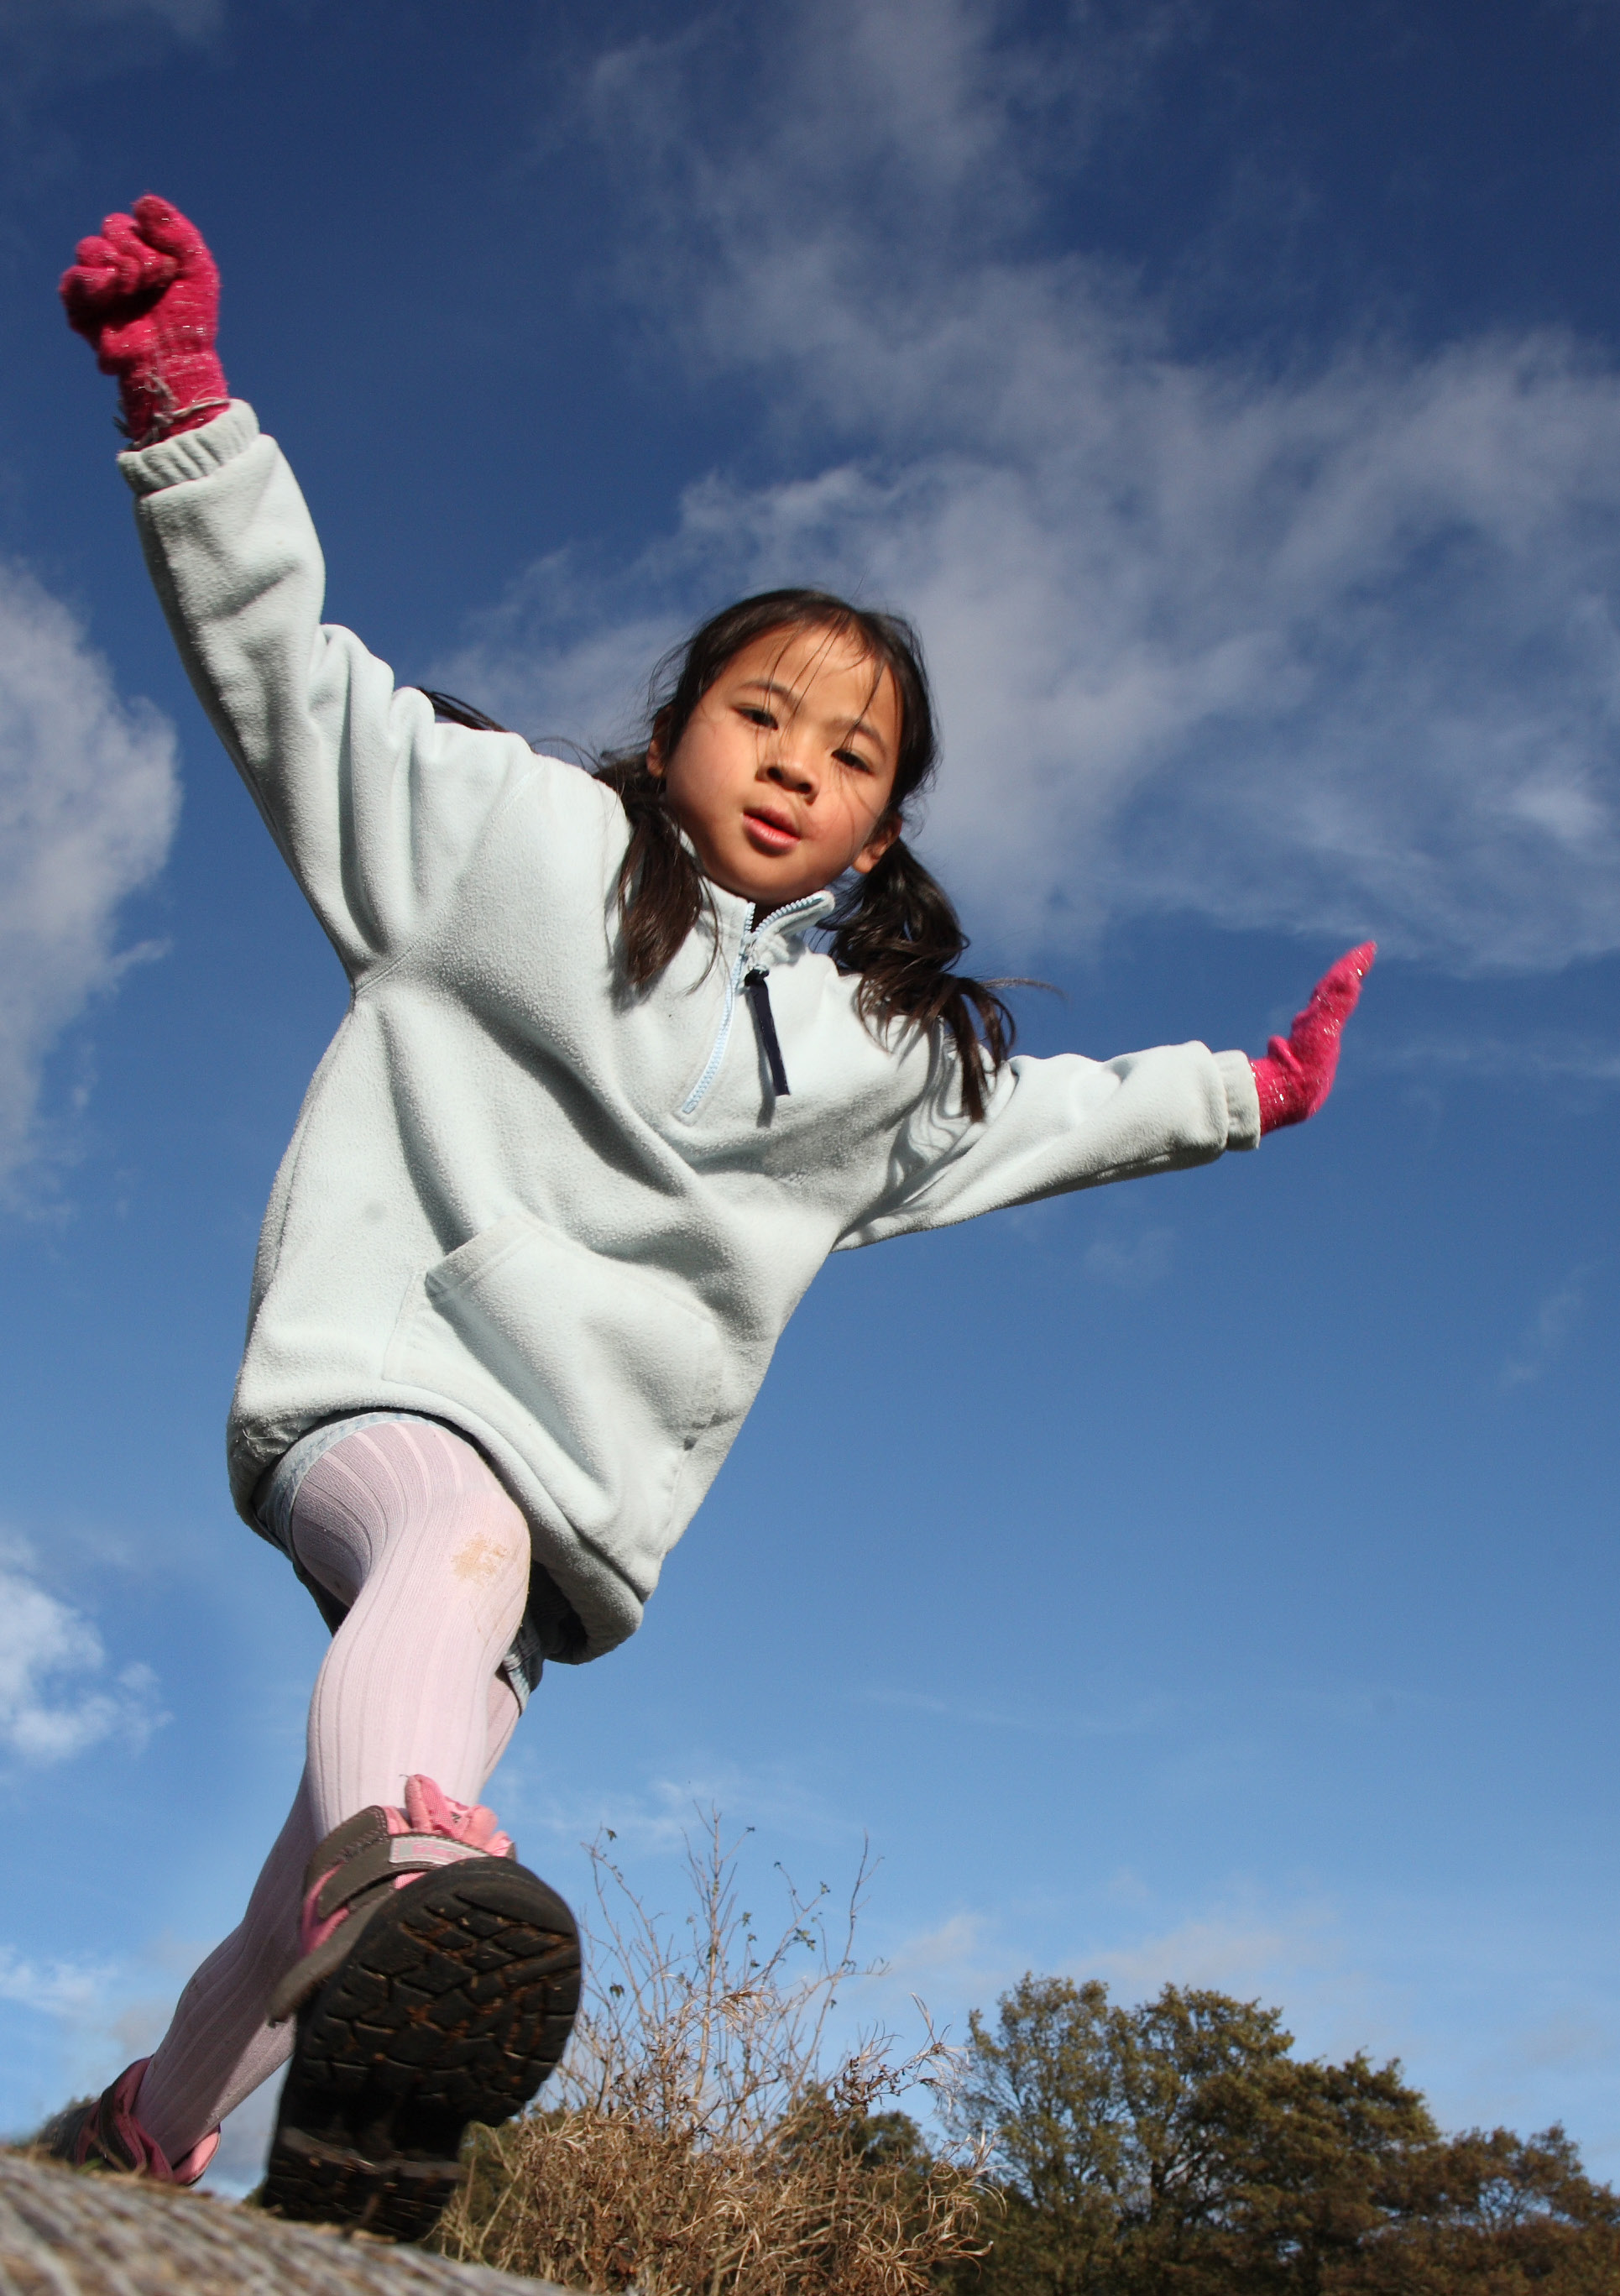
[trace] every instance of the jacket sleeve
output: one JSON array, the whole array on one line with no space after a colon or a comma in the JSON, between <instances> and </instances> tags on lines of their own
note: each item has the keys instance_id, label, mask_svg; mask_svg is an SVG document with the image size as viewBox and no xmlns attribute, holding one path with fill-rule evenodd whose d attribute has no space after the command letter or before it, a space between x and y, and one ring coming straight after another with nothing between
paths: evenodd
<instances>
[{"instance_id":1,"label":"jacket sleeve","mask_svg":"<svg viewBox=\"0 0 1620 2296\"><path fill-rule=\"evenodd\" d=\"M242 401L209 424L119 459L137 501L137 524L153 579L192 685L351 977L392 960L424 930L505 798L537 772L573 770L536 757L520 737L438 725L423 694L396 689L391 672L345 629L322 625L324 567L310 515L286 460Z\"/></svg>"},{"instance_id":2,"label":"jacket sleeve","mask_svg":"<svg viewBox=\"0 0 1620 2296\"><path fill-rule=\"evenodd\" d=\"M937 1040L931 1088L895 1147L887 1193L839 1238L841 1249L961 1221L1056 1193L1211 1161L1228 1149L1256 1148L1260 1137L1259 1102L1248 1059L1240 1052L1212 1053L1200 1043L1160 1047L1099 1062L1074 1054L1044 1058L1014 1056L996 1078L984 1120L972 1124L961 1115L954 1059Z\"/></svg>"}]
</instances>

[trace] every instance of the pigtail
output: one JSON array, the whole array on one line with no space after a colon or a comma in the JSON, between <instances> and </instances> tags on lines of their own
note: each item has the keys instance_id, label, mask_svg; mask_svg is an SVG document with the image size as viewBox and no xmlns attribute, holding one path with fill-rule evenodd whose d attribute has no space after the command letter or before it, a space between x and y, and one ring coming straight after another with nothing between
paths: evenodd
<instances>
[{"instance_id":1,"label":"pigtail","mask_svg":"<svg viewBox=\"0 0 1620 2296\"><path fill-rule=\"evenodd\" d=\"M610 753L594 768L595 777L613 790L626 811L630 834L617 881L616 893L626 977L632 988L642 988L663 972L699 923L706 904L706 882L668 808L665 780L649 770L646 750Z\"/></svg>"},{"instance_id":2,"label":"pigtail","mask_svg":"<svg viewBox=\"0 0 1620 2296\"><path fill-rule=\"evenodd\" d=\"M470 730L502 733L511 730L471 704L441 691L419 686L402 690L421 692L433 707L436 720L451 723Z\"/></svg>"},{"instance_id":3,"label":"pigtail","mask_svg":"<svg viewBox=\"0 0 1620 2296\"><path fill-rule=\"evenodd\" d=\"M832 919L833 956L840 970L860 975L855 1007L867 1025L880 1031L899 1021L926 1030L937 1024L950 1034L960 1062L962 1108L973 1122L984 1119L987 1086L1011 1053L1016 1033L1016 1019L994 984L958 973L952 968L970 945L948 895L903 839L896 839Z\"/></svg>"}]
</instances>

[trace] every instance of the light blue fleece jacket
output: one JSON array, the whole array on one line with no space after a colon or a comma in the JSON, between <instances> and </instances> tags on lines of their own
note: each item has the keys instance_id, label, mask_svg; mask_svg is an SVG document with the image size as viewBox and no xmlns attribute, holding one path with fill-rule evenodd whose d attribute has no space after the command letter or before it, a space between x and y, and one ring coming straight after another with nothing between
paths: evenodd
<instances>
[{"instance_id":1,"label":"light blue fleece jacket","mask_svg":"<svg viewBox=\"0 0 1620 2296\"><path fill-rule=\"evenodd\" d=\"M323 561L290 467L241 401L207 426L122 458L151 573L195 689L348 973L351 1004L312 1082L266 1215L228 1440L233 1496L250 1523L266 1476L296 1439L322 1421L380 1407L430 1414L461 1429L487 1456L528 1519L536 1555L585 1628L581 1657L600 1654L635 1630L663 1563L728 1453L788 1318L828 1253L1080 1187L1203 1162L1259 1139L1258 1102L1246 1057L1187 1043L1096 1062L1074 1054L1010 1062L978 1124L962 1114L954 1055L938 1030L874 1036L855 1013L856 982L805 941L830 895L750 929L749 906L715 887L713 912L649 990L626 994L618 961L614 891L627 832L620 802L604 784L508 735L445 726L346 629L322 625ZM776 1098L739 982L746 965L765 971L791 1093Z\"/></svg>"}]
</instances>

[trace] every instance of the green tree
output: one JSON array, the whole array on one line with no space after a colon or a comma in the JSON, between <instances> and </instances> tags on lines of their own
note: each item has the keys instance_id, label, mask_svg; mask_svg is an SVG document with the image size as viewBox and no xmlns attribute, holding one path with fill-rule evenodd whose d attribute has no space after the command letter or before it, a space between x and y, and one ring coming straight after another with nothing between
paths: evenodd
<instances>
[{"instance_id":1,"label":"green tree","mask_svg":"<svg viewBox=\"0 0 1620 2296\"><path fill-rule=\"evenodd\" d=\"M1574 2143L1557 2126L1526 2139L1504 2129L1467 2132L1413 2160L1405 2206L1383 2239L1367 2244L1352 2273L1332 2285L1340 2296L1611 2296L1620 2285L1620 2199L1584 2174Z\"/></svg>"},{"instance_id":2,"label":"green tree","mask_svg":"<svg viewBox=\"0 0 1620 2296\"><path fill-rule=\"evenodd\" d=\"M1500 2295L1534 2288L1552 2296L1620 2288L1620 2211L1612 2194L1585 2178L1574 2149L1559 2130L1526 2141L1503 2131L1444 2139L1396 2063L1298 2062L1279 2012L1212 1991L1169 1988L1134 2009L1113 2005L1103 1984L1027 1976L1002 1999L994 2024L972 2017L968 2076L957 2109L964 2133L986 2140L1004 2203L975 2293L981 2296L1398 2296Z\"/></svg>"}]
</instances>

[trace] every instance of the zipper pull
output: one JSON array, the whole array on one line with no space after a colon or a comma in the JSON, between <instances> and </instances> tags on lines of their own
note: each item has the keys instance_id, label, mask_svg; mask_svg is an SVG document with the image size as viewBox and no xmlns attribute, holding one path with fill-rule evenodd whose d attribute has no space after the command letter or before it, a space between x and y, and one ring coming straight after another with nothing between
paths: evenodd
<instances>
[{"instance_id":1,"label":"zipper pull","mask_svg":"<svg viewBox=\"0 0 1620 2296\"><path fill-rule=\"evenodd\" d=\"M758 1037L766 1059L773 1093L777 1097L790 1096L790 1089L769 996L767 974L757 968L747 972L742 984L753 1010Z\"/></svg>"}]
</instances>

